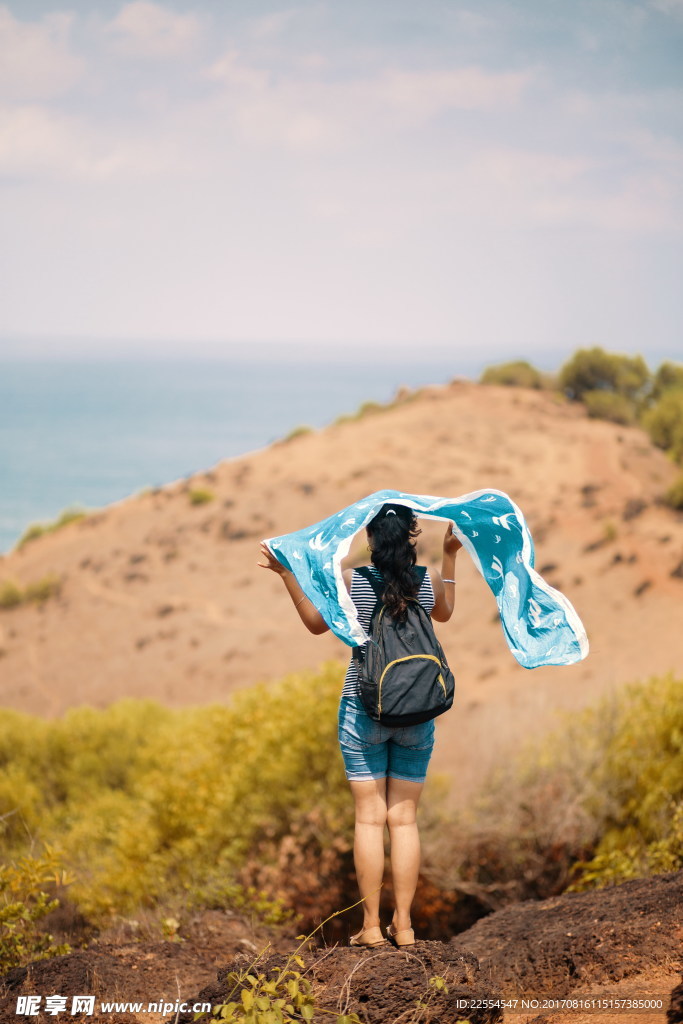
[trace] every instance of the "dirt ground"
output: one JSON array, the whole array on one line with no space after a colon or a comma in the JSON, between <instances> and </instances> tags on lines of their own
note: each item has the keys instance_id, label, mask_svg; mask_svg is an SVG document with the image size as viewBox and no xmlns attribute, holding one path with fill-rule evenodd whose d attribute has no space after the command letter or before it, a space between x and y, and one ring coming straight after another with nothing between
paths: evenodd
<instances>
[{"instance_id":1,"label":"dirt ground","mask_svg":"<svg viewBox=\"0 0 683 1024\"><path fill-rule=\"evenodd\" d=\"M310 981L322 1010L357 1013L366 1024L393 1024L397 1021L450 1024L463 1017L475 1024L502 1021L518 1024L596 1024L601 1017L622 1024L679 1024L682 998L672 1001L672 991L681 983L683 968L683 871L630 881L595 892L569 893L542 901L526 901L495 912L446 942L418 940L409 951L386 948L364 950L339 944L302 947L303 973ZM191 1024L193 1013L146 1012L100 1013L100 1000L178 1002L224 1003L231 988L228 972L245 969L271 943L257 970L267 973L284 965L299 944L292 932L252 927L247 920L217 911L206 911L189 920L180 930L180 942L95 941L74 953L12 970L0 981L0 1023L16 1022L17 996L29 994L94 994L97 998L94 1015L38 1013L32 1020L79 1020L113 1024ZM614 1000L658 1000L660 1008L637 1014ZM583 1014L569 1002L557 1004L557 1000L592 1000L593 1012ZM448 991L429 987L431 977L443 977ZM612 1000L607 1009L595 1010L596 1000ZM332 1020L329 1013L316 1013L315 1021ZM425 1003L419 1016L415 1016L417 999Z\"/></svg>"}]
</instances>

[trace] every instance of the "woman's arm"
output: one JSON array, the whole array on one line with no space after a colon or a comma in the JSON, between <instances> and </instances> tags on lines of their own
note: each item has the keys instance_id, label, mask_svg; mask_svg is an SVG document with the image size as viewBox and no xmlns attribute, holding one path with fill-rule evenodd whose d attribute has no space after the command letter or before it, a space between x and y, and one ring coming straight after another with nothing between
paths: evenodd
<instances>
[{"instance_id":1,"label":"woman's arm","mask_svg":"<svg viewBox=\"0 0 683 1024\"><path fill-rule=\"evenodd\" d=\"M298 613L301 620L311 633L318 635L328 631L329 627L322 616L303 592L293 573L280 563L272 554L265 544L261 542L261 555L266 560L256 563L261 567L272 570L281 577Z\"/></svg>"},{"instance_id":2,"label":"woman's arm","mask_svg":"<svg viewBox=\"0 0 683 1024\"><path fill-rule=\"evenodd\" d=\"M448 621L453 614L455 599L455 586L454 582L455 568L455 559L458 551L463 545L453 533L452 523L448 526L443 543L443 549L442 566L440 575L435 569L430 572L435 599L435 604L431 614L433 619L444 622Z\"/></svg>"}]
</instances>

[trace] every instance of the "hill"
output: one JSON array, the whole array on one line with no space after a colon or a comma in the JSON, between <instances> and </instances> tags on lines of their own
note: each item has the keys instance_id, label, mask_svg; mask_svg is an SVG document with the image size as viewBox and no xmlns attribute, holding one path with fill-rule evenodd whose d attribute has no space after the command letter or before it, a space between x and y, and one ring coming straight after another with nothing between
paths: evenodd
<instances>
[{"instance_id":1,"label":"hill","mask_svg":"<svg viewBox=\"0 0 683 1024\"><path fill-rule=\"evenodd\" d=\"M489 486L507 491L525 513L535 541L537 570L571 599L587 629L592 651L580 665L526 671L516 664L505 643L493 597L464 551L457 559L457 606L452 621L438 629L457 680L455 708L439 722L434 767L452 777L454 800L465 799L493 761L512 752L524 737L550 725L556 709L579 707L621 684L683 665L683 631L674 628L683 614L683 517L658 503L677 471L641 430L587 418L584 408L548 392L485 386L458 380L449 386L405 393L387 408L372 408L318 432L303 433L243 457L224 461L198 475L116 503L29 543L0 559L0 582L10 579L25 587L53 574L62 582L57 595L0 611L0 682L4 706L52 717L82 702L100 708L124 696L153 697L175 706L225 700L236 689L350 654L331 633L317 638L305 632L278 578L256 566L259 540L315 521L377 489L391 487L410 492L452 496ZM433 564L440 560L441 527L424 520L419 559ZM350 556L365 561L362 537Z\"/></svg>"}]
</instances>

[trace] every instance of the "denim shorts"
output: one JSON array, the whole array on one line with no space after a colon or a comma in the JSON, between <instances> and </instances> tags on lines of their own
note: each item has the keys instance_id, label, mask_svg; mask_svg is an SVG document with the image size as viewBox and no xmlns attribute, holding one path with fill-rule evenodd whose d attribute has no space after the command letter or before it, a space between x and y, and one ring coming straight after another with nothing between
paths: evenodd
<instances>
[{"instance_id":1,"label":"denim shorts","mask_svg":"<svg viewBox=\"0 0 683 1024\"><path fill-rule=\"evenodd\" d=\"M417 782L424 782L434 743L435 724L433 720L415 725L391 727L376 722L368 716L360 699L356 697L342 697L339 705L338 724L338 736L347 779L357 781L389 777Z\"/></svg>"}]
</instances>

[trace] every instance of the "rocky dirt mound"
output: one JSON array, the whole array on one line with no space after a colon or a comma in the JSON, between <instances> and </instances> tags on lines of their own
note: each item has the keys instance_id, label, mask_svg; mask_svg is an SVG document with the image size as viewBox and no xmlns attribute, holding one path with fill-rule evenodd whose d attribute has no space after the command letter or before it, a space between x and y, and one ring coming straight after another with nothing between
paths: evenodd
<instances>
[{"instance_id":1,"label":"rocky dirt mound","mask_svg":"<svg viewBox=\"0 0 683 1024\"><path fill-rule=\"evenodd\" d=\"M564 996L605 991L605 986L627 984L616 995L665 995L662 1014L647 1014L649 1024L662 1021L668 1009L668 1024L682 1021L683 985L672 991L683 969L683 871L630 881L604 890L563 895L538 902L529 901L500 909L448 942L419 941L409 950L369 949L338 946L303 949L301 972L310 982L319 1007L331 1012L355 1012L367 1024L411 1021L421 1000L420 1023L451 1022L467 1015L473 1024L520 1019L494 1006L463 1012L464 1000L490 1000L525 996ZM17 996L34 993L41 995L41 1012L32 1021L77 1020L115 1024L158 1024L162 1021L189 1024L194 1015L147 1010L148 1002L224 1002L233 986L228 974L248 968L270 941L270 949L259 961L257 970L269 976L284 965L297 944L292 934L254 932L247 921L211 910L181 929L182 942L94 942L86 949L11 971L0 981L0 1024L17 1021ZM76 994L96 994L97 1000L93 1015L43 1013L44 996L56 993L70 997ZM145 1003L144 1012L101 1013L101 1000L138 1001ZM443 978L448 989L430 984L431 978ZM316 1014L315 1020L331 1020L329 1012ZM625 1014L619 1024L633 1020Z\"/></svg>"},{"instance_id":2,"label":"rocky dirt mound","mask_svg":"<svg viewBox=\"0 0 683 1024\"><path fill-rule=\"evenodd\" d=\"M67 955L36 961L24 967L13 969L0 979L0 1024L16 1023L21 1020L44 1021L81 1020L96 1024L105 1021L109 1024L158 1024L163 1018L163 1012L119 1013L100 1013L100 1003L106 1001L149 1003L182 1001L189 998L188 994L215 979L217 972L238 953L247 951L252 958L269 943L274 950L283 951L295 947L294 933L252 925L248 919L224 911L206 910L191 917L181 929L179 940L147 941L131 938L130 928L108 938L102 937ZM32 994L41 995L40 1011L37 1016L16 1016L17 997ZM71 1015L72 996L82 994L96 996L94 1015ZM67 1012L54 1016L44 1012L45 996L54 994L68 997ZM74 948L78 942L78 933L62 932L50 926L58 941L69 941Z\"/></svg>"},{"instance_id":3,"label":"rocky dirt mound","mask_svg":"<svg viewBox=\"0 0 683 1024\"><path fill-rule=\"evenodd\" d=\"M683 1024L683 978L681 982L672 992L670 1003L667 1014L667 1024Z\"/></svg>"},{"instance_id":4,"label":"rocky dirt mound","mask_svg":"<svg viewBox=\"0 0 683 1024\"><path fill-rule=\"evenodd\" d=\"M578 987L606 981L616 981L639 974L657 964L683 969L683 870L630 881L598 891L565 894L541 901L527 901L509 906L479 921L465 932L454 937L451 942L457 949L473 953L478 959L482 977L490 985L516 994L529 993L565 996Z\"/></svg>"},{"instance_id":5,"label":"rocky dirt mound","mask_svg":"<svg viewBox=\"0 0 683 1024\"><path fill-rule=\"evenodd\" d=\"M313 1020L334 1020L329 1014L356 1013L366 1024L386 1024L399 1020L419 1020L421 1024L457 1020L464 1015L460 1009L465 1001L475 1003L491 997L491 993L484 990L479 979L479 967L476 957L448 944L434 941L418 941L410 951L396 949L389 945L375 949L362 949L344 946L313 950L304 956L305 966L302 971L310 981L321 1011ZM234 987L234 981L229 978L230 972L246 970L252 962L248 956L241 954L218 975L216 983L206 987L194 998L217 1004L225 1003ZM277 978L278 970L286 966L287 956L277 955L266 958L258 964L258 971L268 978ZM471 1024L486 1024L504 1019L501 1008L489 1008L467 1013ZM178 1024L192 1024L193 1014L179 1015ZM442 979L445 985L438 988L429 984L432 978ZM230 997L239 999L239 990Z\"/></svg>"}]
</instances>

